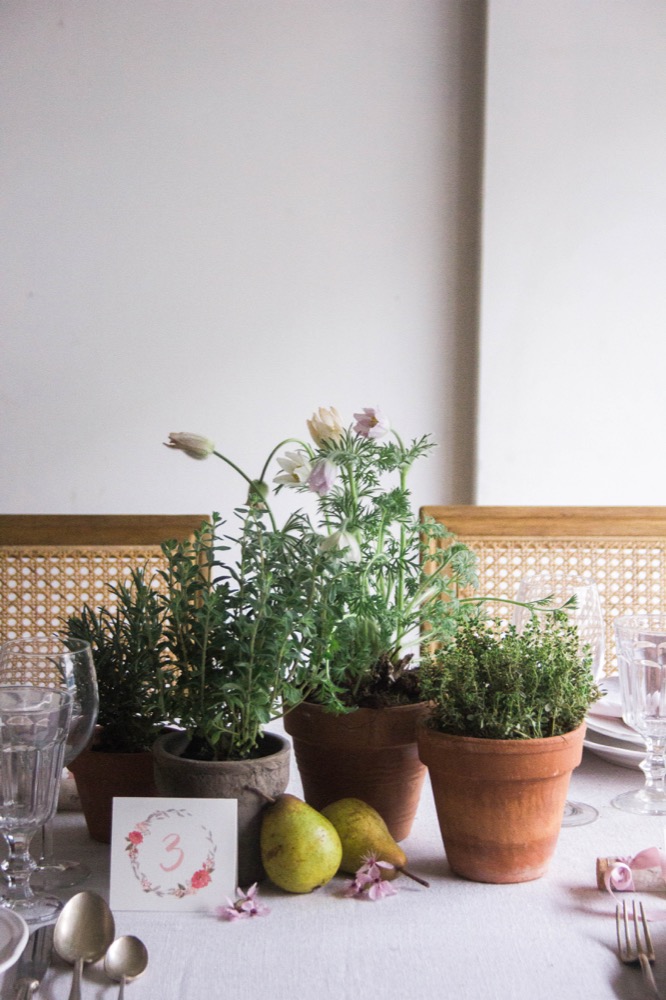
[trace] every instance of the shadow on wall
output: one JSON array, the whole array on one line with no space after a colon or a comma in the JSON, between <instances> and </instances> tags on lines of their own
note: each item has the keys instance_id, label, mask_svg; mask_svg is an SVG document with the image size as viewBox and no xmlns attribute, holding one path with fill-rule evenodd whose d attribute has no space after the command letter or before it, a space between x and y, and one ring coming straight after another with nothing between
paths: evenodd
<instances>
[{"instance_id":1,"label":"shadow on wall","mask_svg":"<svg viewBox=\"0 0 666 1000\"><path fill-rule=\"evenodd\" d=\"M480 303L482 200L484 130L487 5L486 0L469 3L463 1L459 6L460 53L459 82L461 96L457 138L458 160L456 165L455 190L451 212L449 234L454 247L452 281L449 291L450 301L446 303L452 329L456 331L452 357L445 360L456 374L451 388L450 411L445 418L453 432L451 436L451 486L453 503L474 503L476 490L476 446Z\"/></svg>"}]
</instances>

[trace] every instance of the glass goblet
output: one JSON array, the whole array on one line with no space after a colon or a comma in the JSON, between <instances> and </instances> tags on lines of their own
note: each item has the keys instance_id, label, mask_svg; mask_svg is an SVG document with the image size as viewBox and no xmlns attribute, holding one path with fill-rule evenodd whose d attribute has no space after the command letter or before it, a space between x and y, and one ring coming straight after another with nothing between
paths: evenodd
<instances>
[{"instance_id":1,"label":"glass goblet","mask_svg":"<svg viewBox=\"0 0 666 1000\"><path fill-rule=\"evenodd\" d=\"M666 613L656 612L622 616L615 619L614 625L623 717L625 723L641 735L646 745L647 756L640 766L645 776L645 783L642 788L621 794L611 801L614 806L628 812L649 815L666 815Z\"/></svg>"},{"instance_id":2,"label":"glass goblet","mask_svg":"<svg viewBox=\"0 0 666 1000\"><path fill-rule=\"evenodd\" d=\"M66 639L53 635L20 638L9 641L0 646L0 684L29 684L67 690L72 697L72 714L65 747L64 762L65 767L84 749L90 738L98 713L98 694L96 677L90 644L82 640ZM52 826L50 822L43 826L41 853L33 879L33 886L40 888L62 888L78 884L88 877L89 869L78 861L60 861L53 859Z\"/></svg>"},{"instance_id":3,"label":"glass goblet","mask_svg":"<svg viewBox=\"0 0 666 1000\"><path fill-rule=\"evenodd\" d=\"M63 763L65 742L71 718L72 702L71 695L63 689L46 688L32 685L16 686L0 686L0 829L8 847L8 856L1 866L5 884L0 904L15 911L29 924L52 920L63 904L59 899L33 892L31 876L36 866L29 849L33 834L55 814Z\"/></svg>"},{"instance_id":4,"label":"glass goblet","mask_svg":"<svg viewBox=\"0 0 666 1000\"><path fill-rule=\"evenodd\" d=\"M552 597L551 607L562 607L573 595L577 599L574 607L563 608L570 622L577 627L581 656L585 655L586 646L592 659L591 669L594 679L599 680L603 674L605 645L605 625L599 592L595 582L590 575L565 570L545 571L528 573L520 582L516 596L516 602L528 603ZM562 821L562 827L584 825L594 821L598 816L598 812L592 805L567 800ZM528 608L515 606L512 622L520 632L532 614ZM535 610L537 617L543 618L552 612Z\"/></svg>"}]
</instances>

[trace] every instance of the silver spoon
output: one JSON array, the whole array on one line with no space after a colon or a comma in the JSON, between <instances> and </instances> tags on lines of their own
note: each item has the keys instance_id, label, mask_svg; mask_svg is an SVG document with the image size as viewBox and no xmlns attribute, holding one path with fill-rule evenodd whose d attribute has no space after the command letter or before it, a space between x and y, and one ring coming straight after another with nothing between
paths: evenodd
<instances>
[{"instance_id":1,"label":"silver spoon","mask_svg":"<svg viewBox=\"0 0 666 1000\"><path fill-rule=\"evenodd\" d=\"M85 891L77 894L66 903L58 917L54 931L54 947L58 955L65 961L74 965L73 977L69 1000L80 1000L81 992L81 976L84 963L94 962L102 957L113 940L115 932L115 925L112 913L104 899L91 891Z\"/></svg>"},{"instance_id":2,"label":"silver spoon","mask_svg":"<svg viewBox=\"0 0 666 1000\"><path fill-rule=\"evenodd\" d=\"M106 974L110 979L121 982L117 1000L124 1000L124 990L125 984L139 977L146 969L148 962L148 952L142 941L135 936L127 935L116 939L109 947L104 960L104 967Z\"/></svg>"}]
</instances>

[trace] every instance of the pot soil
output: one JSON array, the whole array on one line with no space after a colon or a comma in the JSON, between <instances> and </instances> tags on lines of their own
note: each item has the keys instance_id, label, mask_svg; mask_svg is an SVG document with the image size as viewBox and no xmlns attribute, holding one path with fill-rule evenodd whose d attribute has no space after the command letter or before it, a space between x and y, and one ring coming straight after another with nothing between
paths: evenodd
<instances>
[{"instance_id":1,"label":"pot soil","mask_svg":"<svg viewBox=\"0 0 666 1000\"><path fill-rule=\"evenodd\" d=\"M234 798L238 804L238 884L244 888L265 877L260 850L261 814L267 800L276 797L285 791L289 778L290 743L276 734L264 733L258 746L263 755L240 761L205 761L189 759L182 756L188 742L185 734L177 732L159 736L153 747L156 786L160 795L173 797L212 798Z\"/></svg>"},{"instance_id":2,"label":"pot soil","mask_svg":"<svg viewBox=\"0 0 666 1000\"><path fill-rule=\"evenodd\" d=\"M89 834L92 839L104 843L111 843L113 798L119 796L150 798L157 794L153 771L153 757L150 751L131 753L109 752L90 748L85 750L67 766L74 776Z\"/></svg>"},{"instance_id":3,"label":"pot soil","mask_svg":"<svg viewBox=\"0 0 666 1000\"><path fill-rule=\"evenodd\" d=\"M538 739L493 740L443 734L424 724L419 725L418 738L420 758L428 767L444 847L449 865L456 874L474 881L493 883L514 883L537 879L545 873L555 850L565 807L571 772L581 761L585 725L566 735Z\"/></svg>"},{"instance_id":4,"label":"pot soil","mask_svg":"<svg viewBox=\"0 0 666 1000\"><path fill-rule=\"evenodd\" d=\"M318 811L340 798L356 797L375 808L384 819L393 838L399 842L409 835L420 797L426 770L419 758L416 737L417 722L428 713L427 703L378 708L360 708L343 715L336 715L315 704L304 702L285 715L283 725L293 740L294 750L303 786L305 800Z\"/></svg>"}]
</instances>

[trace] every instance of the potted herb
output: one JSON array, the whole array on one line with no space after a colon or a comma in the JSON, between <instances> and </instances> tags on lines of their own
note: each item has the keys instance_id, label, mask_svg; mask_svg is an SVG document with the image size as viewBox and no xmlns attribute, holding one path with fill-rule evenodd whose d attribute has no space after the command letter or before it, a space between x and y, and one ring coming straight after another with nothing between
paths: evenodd
<instances>
[{"instance_id":1,"label":"potted herb","mask_svg":"<svg viewBox=\"0 0 666 1000\"><path fill-rule=\"evenodd\" d=\"M270 509L266 479L271 461L281 452L274 482L277 491L288 489L316 500L315 529L308 520L302 537L318 536L318 549L327 557L331 572L315 593L311 623L318 641L310 651L310 674L301 704L285 714L285 729L291 734L307 801L317 809L345 795L364 799L381 813L395 839L401 840L409 833L425 773L416 748L416 722L427 710L419 687L415 655L424 626L431 630L430 638L441 639L452 632L469 607L456 597L460 588L475 583L474 556L466 546L452 539L447 547L431 546L432 539L449 534L433 521L420 522L412 510L407 481L411 466L434 447L428 435L406 444L378 409L366 408L345 428L336 410L322 408L307 422L311 441L291 438L273 448L257 481L252 479L204 437L190 434L170 434L169 446L200 460L214 454L237 470L249 485L250 495Z\"/></svg>"},{"instance_id":2,"label":"potted herb","mask_svg":"<svg viewBox=\"0 0 666 1000\"><path fill-rule=\"evenodd\" d=\"M222 535L222 522L217 515L189 541L166 543L163 547L168 565L161 575L164 583L162 633L160 643L166 717L181 730L160 735L153 746L157 789L166 796L231 797L238 799L239 884L249 884L262 876L259 846L260 811L265 801L285 791L289 774L289 744L283 737L264 731L265 725L305 695L317 678L310 665L310 657L318 659L314 609L320 607L317 594L326 573L326 558L302 515L294 515L280 531L274 528L262 504L236 511L240 529L234 536Z\"/></svg>"},{"instance_id":3,"label":"potted herb","mask_svg":"<svg viewBox=\"0 0 666 1000\"><path fill-rule=\"evenodd\" d=\"M418 728L419 755L429 770L446 856L453 871L466 878L486 882L519 882L538 878L545 872L558 838L571 772L581 761L586 710L601 695L591 673L591 657L581 656L577 631L568 621L565 612L556 610L541 623L534 614L521 633L512 626L503 631L498 622L469 620L461 624L450 642L434 652L421 666L421 689L431 704L429 717Z\"/></svg>"},{"instance_id":4,"label":"potted herb","mask_svg":"<svg viewBox=\"0 0 666 1000\"><path fill-rule=\"evenodd\" d=\"M96 730L90 746L71 763L89 833L96 840L110 843L113 796L150 796L155 794L151 748L159 729L166 717L160 653L163 616L162 601L155 589L156 581L144 566L133 569L127 581L109 587L109 606L95 609L86 604L79 615L71 615L64 624L69 637L88 641L91 645L96 671L100 703Z\"/></svg>"}]
</instances>

